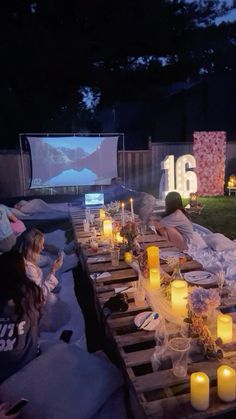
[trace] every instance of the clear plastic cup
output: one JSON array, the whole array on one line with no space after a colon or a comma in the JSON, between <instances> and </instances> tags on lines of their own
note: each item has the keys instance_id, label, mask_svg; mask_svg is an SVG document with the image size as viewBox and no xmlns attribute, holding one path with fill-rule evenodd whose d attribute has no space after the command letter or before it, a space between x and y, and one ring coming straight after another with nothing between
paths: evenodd
<instances>
[{"instance_id":1,"label":"clear plastic cup","mask_svg":"<svg viewBox=\"0 0 236 419\"><path fill-rule=\"evenodd\" d=\"M171 339L168 344L171 351L171 355L173 370L173 374L177 377L184 377L187 375L187 371L188 355L190 347L190 339L185 337L177 337L172 339Z\"/></svg>"},{"instance_id":2,"label":"clear plastic cup","mask_svg":"<svg viewBox=\"0 0 236 419\"><path fill-rule=\"evenodd\" d=\"M118 267L119 265L119 259L120 253L120 249L115 249L117 248L111 250L111 263L113 267Z\"/></svg>"}]
</instances>

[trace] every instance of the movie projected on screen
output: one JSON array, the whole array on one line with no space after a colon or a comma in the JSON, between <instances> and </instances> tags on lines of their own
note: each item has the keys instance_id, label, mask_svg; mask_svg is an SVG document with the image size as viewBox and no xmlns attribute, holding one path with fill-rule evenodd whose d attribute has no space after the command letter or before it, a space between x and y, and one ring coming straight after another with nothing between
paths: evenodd
<instances>
[{"instance_id":1,"label":"movie projected on screen","mask_svg":"<svg viewBox=\"0 0 236 419\"><path fill-rule=\"evenodd\" d=\"M112 178L117 176L117 154L118 136L64 136L56 137L44 136L40 137L26 136L30 148L32 177L30 188L38 188L89 185L109 185Z\"/></svg>"}]
</instances>

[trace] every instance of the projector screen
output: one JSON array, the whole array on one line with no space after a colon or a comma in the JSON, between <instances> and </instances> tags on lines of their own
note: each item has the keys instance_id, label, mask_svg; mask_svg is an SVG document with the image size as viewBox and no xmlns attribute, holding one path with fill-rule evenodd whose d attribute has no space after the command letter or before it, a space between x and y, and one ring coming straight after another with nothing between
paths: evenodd
<instances>
[{"instance_id":1,"label":"projector screen","mask_svg":"<svg viewBox=\"0 0 236 419\"><path fill-rule=\"evenodd\" d=\"M30 188L69 186L92 185L109 185L112 178L117 176L117 150L118 136L111 137L97 136L92 137L78 136L68 136L54 137L44 136L40 137L26 136L30 148L32 176Z\"/></svg>"}]
</instances>

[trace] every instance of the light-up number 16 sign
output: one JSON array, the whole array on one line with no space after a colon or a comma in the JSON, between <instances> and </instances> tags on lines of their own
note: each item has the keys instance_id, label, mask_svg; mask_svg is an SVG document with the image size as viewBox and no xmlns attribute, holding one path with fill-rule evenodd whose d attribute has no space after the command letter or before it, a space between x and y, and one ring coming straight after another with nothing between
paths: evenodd
<instances>
[{"instance_id":1,"label":"light-up number 16 sign","mask_svg":"<svg viewBox=\"0 0 236 419\"><path fill-rule=\"evenodd\" d=\"M165 170L164 189L165 196L168 192L175 191L180 193L184 197L188 197L190 193L194 193L197 192L197 178L196 173L189 169L194 169L196 166L196 162L194 156L187 154L178 158L175 163L174 159L174 155L169 155L163 160L161 164L161 168Z\"/></svg>"}]
</instances>

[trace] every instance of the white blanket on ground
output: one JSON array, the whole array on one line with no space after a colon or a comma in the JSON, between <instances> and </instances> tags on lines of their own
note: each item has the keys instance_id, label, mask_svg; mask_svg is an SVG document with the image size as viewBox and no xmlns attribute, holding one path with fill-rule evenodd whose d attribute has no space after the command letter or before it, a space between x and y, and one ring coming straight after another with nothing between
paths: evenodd
<instances>
[{"instance_id":1,"label":"white blanket on ground","mask_svg":"<svg viewBox=\"0 0 236 419\"><path fill-rule=\"evenodd\" d=\"M205 242L205 248L199 244L197 240L193 240L189 245L187 252L192 258L200 262L206 270L215 273L223 271L226 279L232 280L236 280L236 266L235 262L236 258L236 243L233 241L228 239L224 236L217 233L213 233L209 230L200 225L194 224L194 231L198 233L202 238ZM220 250L213 250L215 249L222 249Z\"/></svg>"},{"instance_id":2,"label":"white blanket on ground","mask_svg":"<svg viewBox=\"0 0 236 419\"><path fill-rule=\"evenodd\" d=\"M29 363L22 369L3 382L0 387L0 395L2 400L7 400L13 403L23 397L29 399L29 402L22 412L22 418L27 419L86 419L98 417L96 414L115 392L123 386L123 380L121 374L108 360L80 349L76 346L60 342L46 349L40 356ZM118 417L109 412L109 418Z\"/></svg>"}]
</instances>

